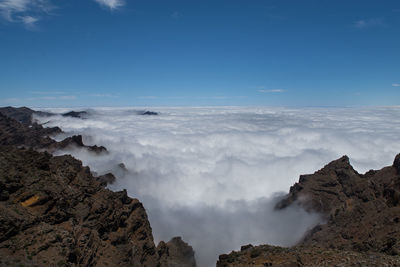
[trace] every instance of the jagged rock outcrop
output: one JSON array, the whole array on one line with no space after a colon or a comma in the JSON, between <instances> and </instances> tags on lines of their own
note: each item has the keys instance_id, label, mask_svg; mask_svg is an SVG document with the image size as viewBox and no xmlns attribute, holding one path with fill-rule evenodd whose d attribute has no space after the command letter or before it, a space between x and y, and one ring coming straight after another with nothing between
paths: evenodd
<instances>
[{"instance_id":1,"label":"jagged rock outcrop","mask_svg":"<svg viewBox=\"0 0 400 267\"><path fill-rule=\"evenodd\" d=\"M299 266L321 266L323 262L326 265L349 264L359 264L366 267L365 262L373 266L387 264L391 266L400 265L400 154L395 157L393 165L377 171L371 170L364 174L359 174L350 164L349 159L346 155L328 164L320 170L310 175L301 175L298 183L292 186L288 195L276 205L276 209L284 209L291 205L300 205L307 210L319 212L324 216L325 222L308 232L302 241L294 248L279 250L279 253L272 251L270 246L257 247L245 252L235 252L221 257L217 266L250 266L253 261L277 264L285 261L284 267L291 262L281 260L287 256L300 257L302 264L296 261ZM331 262L322 260L328 255L318 257L318 253L326 251L336 259ZM352 260L346 261L342 260L340 255L347 255ZM303 258L306 253L312 254L311 258ZM251 258L251 251L258 251L254 254ZM267 261L271 257L276 260Z\"/></svg>"},{"instance_id":2,"label":"jagged rock outcrop","mask_svg":"<svg viewBox=\"0 0 400 267\"><path fill-rule=\"evenodd\" d=\"M171 263L180 262L182 267L191 267L196 265L186 264L188 253L190 247L182 241L168 242L166 246L169 254L165 254L165 246L156 247L153 240L152 231L144 207L138 200L128 197L126 191L113 192L105 188L106 183L115 178L111 173L95 178L88 167L83 167L81 162L69 155L54 157L46 151L71 145L84 146L81 136L75 136L61 142L57 142L47 136L46 127L26 125L0 113L0 266L157 266L164 267ZM185 257L179 259L180 254Z\"/></svg>"},{"instance_id":3,"label":"jagged rock outcrop","mask_svg":"<svg viewBox=\"0 0 400 267\"><path fill-rule=\"evenodd\" d=\"M196 263L194 255L194 249L186 243L179 237L175 237L166 243L161 241L157 247L158 254L160 258L160 267L179 267L183 266L190 267L196 267Z\"/></svg>"},{"instance_id":4,"label":"jagged rock outcrop","mask_svg":"<svg viewBox=\"0 0 400 267\"><path fill-rule=\"evenodd\" d=\"M69 112L63 113L62 116L65 117L79 118L83 118L89 114L85 111L78 111L80 112L75 111L71 111Z\"/></svg>"},{"instance_id":5,"label":"jagged rock outcrop","mask_svg":"<svg viewBox=\"0 0 400 267\"><path fill-rule=\"evenodd\" d=\"M68 137L61 141L60 142L56 142L52 145L48 147L48 150L52 151L61 149L78 148L84 148L88 150L90 152L92 152L96 154L107 153L107 149L103 146L99 146L95 145L91 146L88 146L83 143L83 139L81 135L73 135L75 136Z\"/></svg>"},{"instance_id":6,"label":"jagged rock outcrop","mask_svg":"<svg viewBox=\"0 0 400 267\"><path fill-rule=\"evenodd\" d=\"M32 118L33 114L36 114L42 116L48 116L52 115L51 113L40 111L35 111L26 107L22 107L18 108L7 106L9 107L4 107L0 108L0 113L1 113L7 117L11 118L21 123L26 126L28 126L32 124Z\"/></svg>"},{"instance_id":7,"label":"jagged rock outcrop","mask_svg":"<svg viewBox=\"0 0 400 267\"><path fill-rule=\"evenodd\" d=\"M0 145L4 145L23 146L38 149L49 147L51 145L57 142L47 136L53 133L58 133L59 128L43 128L41 125L35 124L27 126L19 122L0 113Z\"/></svg>"},{"instance_id":8,"label":"jagged rock outcrop","mask_svg":"<svg viewBox=\"0 0 400 267\"><path fill-rule=\"evenodd\" d=\"M55 150L73 148L83 148L96 154L107 153L107 149L103 146L88 146L83 143L81 134L65 138L62 142L57 142L49 137L49 136L58 134L62 132L59 127L45 128L36 123L19 122L7 116L0 112L0 145L11 145L37 149L44 149L50 152L54 152ZM11 113L12 113L10 108L6 109Z\"/></svg>"},{"instance_id":9,"label":"jagged rock outcrop","mask_svg":"<svg viewBox=\"0 0 400 267\"><path fill-rule=\"evenodd\" d=\"M146 115L150 116L149 115L151 116L154 115L152 116L157 115L159 114L157 112L149 111L145 111L140 113L142 115Z\"/></svg>"},{"instance_id":10,"label":"jagged rock outcrop","mask_svg":"<svg viewBox=\"0 0 400 267\"><path fill-rule=\"evenodd\" d=\"M261 245L236 252L220 255L217 263L217 267L244 267L248 266L255 267L266 267L270 266L277 267L298 267L302 266L313 267L344 266L365 266L369 267L382 266L399 266L400 260L398 257L372 252L361 252L331 249L326 249L315 247L304 247L298 246L290 248L286 248L266 245Z\"/></svg>"},{"instance_id":11,"label":"jagged rock outcrop","mask_svg":"<svg viewBox=\"0 0 400 267\"><path fill-rule=\"evenodd\" d=\"M91 175L89 168L82 166L81 162L69 156L54 157L47 153L40 153L35 151L10 147L1 147L0 158L0 252L2 263L8 266L23 264L28 266L32 265L47 266L55 265L64 266L73 266L79 264L85 266L156 266L158 259L152 236L151 228L145 211L141 203L136 199L132 199L127 196L126 191L116 192L109 191Z\"/></svg>"}]
</instances>

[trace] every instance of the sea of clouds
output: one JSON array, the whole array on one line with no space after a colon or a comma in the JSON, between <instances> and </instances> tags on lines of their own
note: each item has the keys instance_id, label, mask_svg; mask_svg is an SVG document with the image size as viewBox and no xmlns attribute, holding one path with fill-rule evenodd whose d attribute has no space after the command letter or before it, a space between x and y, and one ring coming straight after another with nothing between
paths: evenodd
<instances>
[{"instance_id":1,"label":"sea of clouds","mask_svg":"<svg viewBox=\"0 0 400 267\"><path fill-rule=\"evenodd\" d=\"M96 173L103 174L112 171L118 179L109 188L113 190L127 189L130 196L140 199L147 210L155 239L167 241L174 236L180 236L194 248L199 266L214 266L218 255L239 249L244 244L270 244L287 246L295 244L306 231L320 222L319 214L309 214L297 206L279 211L274 210L275 203L288 191L290 186L297 181L300 174L312 173L331 161L347 154L354 168L360 172L377 169L391 164L396 154L400 152L400 107L362 108L311 108L307 109L267 108L204 107L200 108L151 108L160 114L156 116L140 115L140 108L101 108L89 109L85 119L57 116L37 118L48 126L60 126L65 133L54 138L61 139L68 135L83 134L85 144L106 146L110 154L98 156L79 149L57 152L58 154L69 153L80 159ZM72 109L51 109L46 111L61 113ZM124 163L127 170L118 167L118 163Z\"/></svg>"}]
</instances>

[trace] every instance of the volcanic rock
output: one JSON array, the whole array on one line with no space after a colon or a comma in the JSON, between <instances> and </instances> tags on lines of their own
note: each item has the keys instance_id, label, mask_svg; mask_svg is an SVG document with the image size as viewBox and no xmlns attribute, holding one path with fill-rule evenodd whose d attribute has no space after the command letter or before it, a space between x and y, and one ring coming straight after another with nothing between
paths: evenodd
<instances>
[{"instance_id":1,"label":"volcanic rock","mask_svg":"<svg viewBox=\"0 0 400 267\"><path fill-rule=\"evenodd\" d=\"M310 230L299 244L291 248L279 248L266 245L252 248L239 252L233 252L228 255L221 255L217 266L271 266L305 266L338 265L381 266L385 264L389 266L396 266L400 265L400 156L397 155L392 166L386 167L378 171L372 170L360 175L350 164L348 156L344 156L328 164L323 168L313 174L300 176L299 182L292 186L288 195L275 205L277 210L286 208L292 205L298 205L309 211L318 212L324 217L324 223Z\"/></svg>"},{"instance_id":2,"label":"volcanic rock","mask_svg":"<svg viewBox=\"0 0 400 267\"><path fill-rule=\"evenodd\" d=\"M105 174L98 177L97 176L97 180L101 182L101 183L105 185L109 184L113 184L115 182L116 178L112 173L107 173Z\"/></svg>"},{"instance_id":3,"label":"volcanic rock","mask_svg":"<svg viewBox=\"0 0 400 267\"><path fill-rule=\"evenodd\" d=\"M399 257L391 256L379 253L371 252L359 252L334 249L326 249L311 247L302 247L298 246L290 248L286 248L266 245L261 245L241 251L228 254L224 254L220 255L217 263L217 267L266 267L270 266L285 267L298 267L302 266L307 267L334 266L365 266L369 267L382 266L399 266L400 262Z\"/></svg>"},{"instance_id":4,"label":"volcanic rock","mask_svg":"<svg viewBox=\"0 0 400 267\"><path fill-rule=\"evenodd\" d=\"M161 241L157 247L157 251L160 258L160 267L196 267L196 263L193 250L191 246L190 246L181 239L181 237L175 237L166 243Z\"/></svg>"},{"instance_id":5,"label":"volcanic rock","mask_svg":"<svg viewBox=\"0 0 400 267\"><path fill-rule=\"evenodd\" d=\"M26 107L24 107L16 108L8 106L10 107L4 107L0 108L0 113L21 123L25 125L26 126L28 126L32 124L32 115L34 114L42 116L47 116L52 115L51 113L39 111L35 111Z\"/></svg>"},{"instance_id":6,"label":"volcanic rock","mask_svg":"<svg viewBox=\"0 0 400 267\"><path fill-rule=\"evenodd\" d=\"M47 131L39 125L34 127L28 126L0 113L0 266L150 266L170 266L166 263L183 263L179 266L196 266L184 264L188 262L188 255L194 255L193 249L181 240L166 243L165 247L170 255L158 251L155 246L150 225L143 205L136 199L130 198L125 190L118 192L113 192L105 188L105 184L115 178L111 173L100 177L94 177L88 167L83 167L82 162L68 155L54 157L47 152L40 152L33 149L50 151L58 146L65 147L71 145L84 146L81 136L74 136L59 143L42 134Z\"/></svg>"},{"instance_id":7,"label":"volcanic rock","mask_svg":"<svg viewBox=\"0 0 400 267\"><path fill-rule=\"evenodd\" d=\"M80 112L75 111L71 111L69 112L63 113L62 116L64 117L81 118L85 117L88 113L85 111L78 111Z\"/></svg>"},{"instance_id":8,"label":"volcanic rock","mask_svg":"<svg viewBox=\"0 0 400 267\"><path fill-rule=\"evenodd\" d=\"M99 146L95 145L91 146L88 146L83 143L83 139L81 135L73 135L75 136L65 138L65 139L60 142L58 142L51 146L50 147L49 149L54 150L63 149L74 148L85 148L89 151L98 154L103 153L107 153L107 149L103 146Z\"/></svg>"},{"instance_id":9,"label":"volcanic rock","mask_svg":"<svg viewBox=\"0 0 400 267\"><path fill-rule=\"evenodd\" d=\"M160 115L156 112L150 111L145 111L140 114L142 115Z\"/></svg>"},{"instance_id":10,"label":"volcanic rock","mask_svg":"<svg viewBox=\"0 0 400 267\"><path fill-rule=\"evenodd\" d=\"M76 265L91 266L99 265L122 266L155 266L158 260L147 215L141 203L136 199L129 198L124 191L114 193L104 188L91 174L89 168L83 167L81 162L69 156L54 157L47 153L40 153L32 150L20 149L9 147L1 147L0 158L0 186L2 194L8 196L0 201L0 259L7 265L12 265L18 263L28 266L34 265L49 266L55 265L70 266Z\"/></svg>"}]
</instances>

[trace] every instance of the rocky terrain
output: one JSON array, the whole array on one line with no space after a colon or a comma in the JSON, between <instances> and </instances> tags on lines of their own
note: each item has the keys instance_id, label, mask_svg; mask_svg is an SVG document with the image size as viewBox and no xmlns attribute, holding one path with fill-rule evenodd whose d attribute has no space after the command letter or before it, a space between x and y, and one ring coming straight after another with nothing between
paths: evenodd
<instances>
[{"instance_id":1,"label":"rocky terrain","mask_svg":"<svg viewBox=\"0 0 400 267\"><path fill-rule=\"evenodd\" d=\"M360 174L349 164L349 158L345 156L330 163L320 170L310 175L301 175L298 183L292 186L288 195L276 205L276 209L284 209L291 205L300 205L310 211L320 212L325 218L325 222L309 231L302 241L296 247L288 248L273 247L267 245L254 247L250 245L242 247L241 251L219 256L218 266L376 266L400 266L400 154L395 157L393 165L377 171L371 170L364 174Z\"/></svg>"},{"instance_id":2,"label":"rocky terrain","mask_svg":"<svg viewBox=\"0 0 400 267\"><path fill-rule=\"evenodd\" d=\"M49 152L72 145L91 150L95 153L104 153L105 148L84 146L81 136L74 136L57 143L48 136L60 132L59 128L44 128L40 125L29 123L25 116L31 117L33 111L24 108L18 109L7 108L0 110L0 266L158 266L162 267L185 266L196 266L193 249L179 238L175 238L166 243L162 241L156 248L146 212L139 200L128 197L126 191L113 192L105 188L108 179L112 179L112 173L102 177L94 177L88 167L83 167L80 161L68 155L54 157Z\"/></svg>"}]
</instances>

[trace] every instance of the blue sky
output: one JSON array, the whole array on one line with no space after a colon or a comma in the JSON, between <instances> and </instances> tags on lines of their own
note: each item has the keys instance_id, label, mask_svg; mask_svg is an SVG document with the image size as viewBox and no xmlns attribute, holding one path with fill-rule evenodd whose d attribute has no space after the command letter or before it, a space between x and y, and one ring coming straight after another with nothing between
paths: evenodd
<instances>
[{"instance_id":1,"label":"blue sky","mask_svg":"<svg viewBox=\"0 0 400 267\"><path fill-rule=\"evenodd\" d=\"M158 0L0 0L0 105L25 105L33 107L108 106L180 106L229 105L264 106L331 106L398 105L400 98L400 1L342 0L212 0Z\"/></svg>"}]
</instances>

